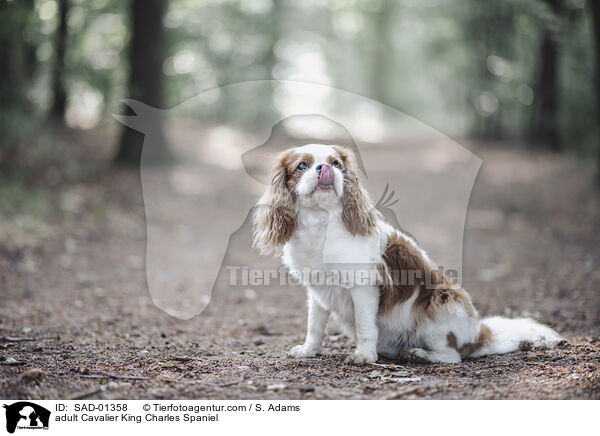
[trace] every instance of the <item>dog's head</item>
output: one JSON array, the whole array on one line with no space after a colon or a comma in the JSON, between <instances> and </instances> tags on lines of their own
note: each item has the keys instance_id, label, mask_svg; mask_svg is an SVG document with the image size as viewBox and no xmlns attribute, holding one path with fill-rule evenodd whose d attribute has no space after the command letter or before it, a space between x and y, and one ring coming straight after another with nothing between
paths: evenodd
<instances>
[{"instance_id":1,"label":"dog's head","mask_svg":"<svg viewBox=\"0 0 600 436\"><path fill-rule=\"evenodd\" d=\"M298 226L297 214L300 209L324 209L335 213L339 212L349 234L366 236L373 233L376 224L375 213L367 195L361 186L356 161L351 151L343 147L334 145L310 144L288 150L279 156L274 167L270 185L259 201L254 213L254 245L261 253L266 254L276 251L292 237Z\"/></svg>"}]
</instances>

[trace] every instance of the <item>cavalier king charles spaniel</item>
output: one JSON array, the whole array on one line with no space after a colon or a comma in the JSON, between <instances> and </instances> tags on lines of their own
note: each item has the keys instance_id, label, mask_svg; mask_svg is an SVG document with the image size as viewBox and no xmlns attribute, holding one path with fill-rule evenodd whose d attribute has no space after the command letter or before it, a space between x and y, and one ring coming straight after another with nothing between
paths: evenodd
<instances>
[{"instance_id":1,"label":"cavalier king charles spaniel","mask_svg":"<svg viewBox=\"0 0 600 436\"><path fill-rule=\"evenodd\" d=\"M298 358L313 357L320 353L328 320L331 315L339 328L357 343L355 350L345 362L359 364L376 362L379 353L421 361L455 363L463 359L527 348L550 348L562 340L555 331L530 319L510 319L499 317L480 319L467 293L442 273L412 236L389 225L375 207L361 184L354 155L348 148L332 145L310 144L286 151L276 160L270 185L258 202L253 214L254 233L253 244L261 253L278 255L289 270L306 288L308 296L308 326L305 342L292 348L288 354ZM324 273L327 280L315 279L319 272Z\"/></svg>"}]
</instances>

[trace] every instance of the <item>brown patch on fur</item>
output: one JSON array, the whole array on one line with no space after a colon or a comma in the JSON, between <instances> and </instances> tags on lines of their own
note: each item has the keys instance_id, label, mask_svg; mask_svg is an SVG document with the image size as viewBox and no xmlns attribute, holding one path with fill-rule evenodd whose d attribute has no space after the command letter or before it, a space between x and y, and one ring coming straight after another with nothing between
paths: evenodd
<instances>
[{"instance_id":1,"label":"brown patch on fur","mask_svg":"<svg viewBox=\"0 0 600 436\"><path fill-rule=\"evenodd\" d=\"M296 199L293 189L302 174L295 170L303 158L310 157L310 164L312 160L312 155L300 156L290 149L282 154L273 168L271 184L256 206L253 213L253 222L254 226L253 245L263 254L269 254L275 252L289 240L297 228L297 215L294 204Z\"/></svg>"},{"instance_id":2,"label":"brown patch on fur","mask_svg":"<svg viewBox=\"0 0 600 436\"><path fill-rule=\"evenodd\" d=\"M530 341L521 341L519 344L519 350L522 351L529 351L533 349L533 343Z\"/></svg>"},{"instance_id":3,"label":"brown patch on fur","mask_svg":"<svg viewBox=\"0 0 600 436\"><path fill-rule=\"evenodd\" d=\"M448 346L458 351L462 358L468 357L482 347L487 345L490 343L492 334L490 328L481 322L480 327L480 333L476 342L464 344L458 349L457 339L454 333L450 332L447 337Z\"/></svg>"},{"instance_id":4,"label":"brown patch on fur","mask_svg":"<svg viewBox=\"0 0 600 436\"><path fill-rule=\"evenodd\" d=\"M454 333L450 332L447 336L447 343L449 347L454 349L457 350L457 339Z\"/></svg>"},{"instance_id":5,"label":"brown patch on fur","mask_svg":"<svg viewBox=\"0 0 600 436\"><path fill-rule=\"evenodd\" d=\"M337 146L333 146L335 150L339 154L343 168L344 180L344 190L342 198L343 211L342 212L342 219L348 232L354 236L369 236L375 234L377 213L370 202L367 193L361 188L357 167L354 156L351 151L343 147Z\"/></svg>"},{"instance_id":6,"label":"brown patch on fur","mask_svg":"<svg viewBox=\"0 0 600 436\"><path fill-rule=\"evenodd\" d=\"M416 247L398 233L394 233L390 235L383 257L386 265L380 265L380 272L382 276L383 282L380 289L379 312L383 314L392 310L396 305L400 304L409 299L420 285L420 281L424 279L427 273L431 270L422 257Z\"/></svg>"},{"instance_id":7,"label":"brown patch on fur","mask_svg":"<svg viewBox=\"0 0 600 436\"><path fill-rule=\"evenodd\" d=\"M413 241L399 232L395 232L390 235L383 257L386 264L379 266L381 279L379 312L383 314L392 310L395 306L408 300L414 293L418 292L414 305L419 317L425 316L433 320L439 311L452 304L461 304L469 315L474 318L479 317L467 293L461 288L448 283L446 279L422 253Z\"/></svg>"},{"instance_id":8,"label":"brown patch on fur","mask_svg":"<svg viewBox=\"0 0 600 436\"><path fill-rule=\"evenodd\" d=\"M462 305L470 316L476 318L478 317L477 313L474 308L468 295L463 289L455 286L449 285L444 278L433 277L431 278L439 281L435 289L429 289L425 287L421 288L418 296L415 302L415 306L421 309L428 317L433 319L438 311L448 305L455 303ZM433 271L431 276L437 276L437 271Z\"/></svg>"},{"instance_id":9,"label":"brown patch on fur","mask_svg":"<svg viewBox=\"0 0 600 436\"><path fill-rule=\"evenodd\" d=\"M308 167L312 166L314 161L314 157L310 154L306 153L302 155L291 153L288 159L285 164L286 166L286 185L288 189L292 192L296 185L299 181L303 174L304 173L297 170L298 165L303 162L307 164Z\"/></svg>"},{"instance_id":10,"label":"brown patch on fur","mask_svg":"<svg viewBox=\"0 0 600 436\"><path fill-rule=\"evenodd\" d=\"M334 156L330 156L327 158L327 162L330 164L332 164L337 161L340 165L343 172L345 166L342 160L343 159L339 159ZM339 152L336 148L336 152L337 150L339 155Z\"/></svg>"}]
</instances>

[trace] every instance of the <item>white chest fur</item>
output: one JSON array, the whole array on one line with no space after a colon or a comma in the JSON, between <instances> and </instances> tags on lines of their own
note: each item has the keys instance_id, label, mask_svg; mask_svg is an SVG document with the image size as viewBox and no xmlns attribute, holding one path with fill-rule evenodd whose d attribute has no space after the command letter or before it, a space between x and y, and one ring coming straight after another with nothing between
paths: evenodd
<instances>
[{"instance_id":1,"label":"white chest fur","mask_svg":"<svg viewBox=\"0 0 600 436\"><path fill-rule=\"evenodd\" d=\"M364 277L374 277L376 266L381 260L381 251L379 237L350 236L341 218L341 210L334 210L311 209L301 211L298 216L298 229L288 243L284 246L282 260L294 276L301 277L311 297L315 299L321 307L336 314L339 321L351 324L354 313L350 289L355 282L359 269ZM334 285L323 278L335 277L339 280Z\"/></svg>"},{"instance_id":2,"label":"white chest fur","mask_svg":"<svg viewBox=\"0 0 600 436\"><path fill-rule=\"evenodd\" d=\"M315 209L317 210L301 211L298 215L298 228L294 235L284 247L283 252L283 263L293 270L308 268L317 268L321 269L326 267L341 269L352 267L357 268L362 264L378 264L381 260L382 242L378 236L372 237L352 236L346 229L341 217L341 211L336 209L328 211Z\"/></svg>"}]
</instances>

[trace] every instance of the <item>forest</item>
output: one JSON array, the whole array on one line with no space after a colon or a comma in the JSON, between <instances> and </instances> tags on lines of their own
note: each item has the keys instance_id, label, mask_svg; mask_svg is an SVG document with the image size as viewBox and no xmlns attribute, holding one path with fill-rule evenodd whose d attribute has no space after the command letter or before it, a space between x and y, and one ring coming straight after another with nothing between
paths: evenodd
<instances>
[{"instance_id":1,"label":"forest","mask_svg":"<svg viewBox=\"0 0 600 436\"><path fill-rule=\"evenodd\" d=\"M0 371L0 398L59 399L600 399L600 109L600 0L0 0ZM306 329L306 292L297 285L234 285L227 271L284 271L279 260L252 251L250 211L269 183L272 152L310 142L355 146L364 186L388 222L414 236L435 261L459 274L480 316L529 317L554 328L565 340L552 350L521 346L519 351L448 364L424 364L380 355L377 363L359 366L342 363L355 346L335 325L329 324L323 354L310 359L293 359L286 352L303 340Z\"/></svg>"},{"instance_id":2,"label":"forest","mask_svg":"<svg viewBox=\"0 0 600 436\"><path fill-rule=\"evenodd\" d=\"M2 94L0 162L3 177L25 178L70 156L60 154L60 136L41 135L50 126L87 132L113 121L109 115L127 110L118 103L124 98L139 100L153 107L170 108L203 91L232 83L263 79L298 80L332 86L362 95L407 113L449 136L487 142L502 142L533 149L568 153L585 160L599 155L598 125L600 93L598 84L600 8L594 0L495 0L484 2L473 0L309 0L296 2L281 0L232 1L140 0L3 0L1 5L3 64L0 69ZM116 161L134 163L139 157L141 136L127 128L116 138L112 154ZM270 104L267 94L258 107Z\"/></svg>"}]
</instances>

